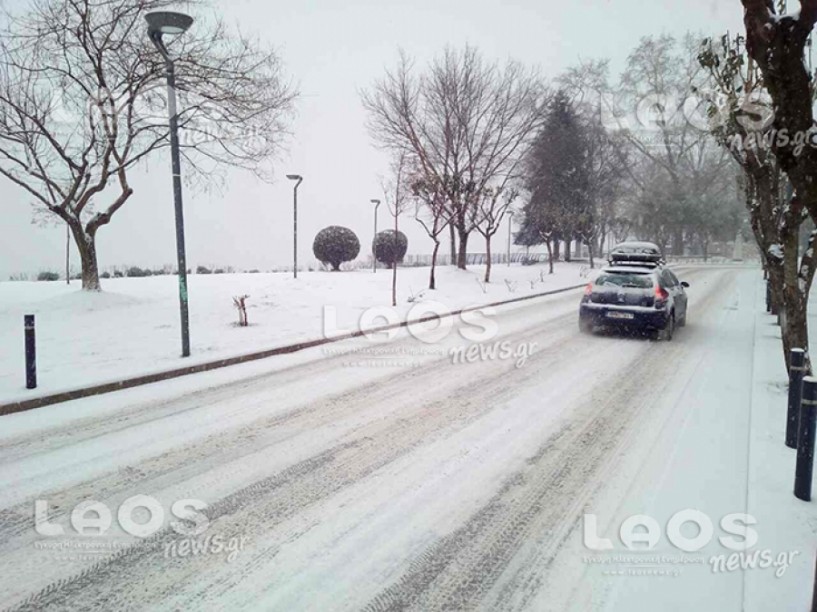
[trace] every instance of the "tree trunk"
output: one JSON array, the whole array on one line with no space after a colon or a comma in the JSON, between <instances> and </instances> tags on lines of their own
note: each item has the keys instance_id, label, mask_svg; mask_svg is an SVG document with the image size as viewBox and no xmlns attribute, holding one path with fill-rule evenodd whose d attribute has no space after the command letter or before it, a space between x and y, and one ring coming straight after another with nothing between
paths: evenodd
<instances>
[{"instance_id":1,"label":"tree trunk","mask_svg":"<svg viewBox=\"0 0 817 612\"><path fill-rule=\"evenodd\" d=\"M568 263L572 262L571 244L572 240L569 238L565 240L564 253L564 261Z\"/></svg>"},{"instance_id":2,"label":"tree trunk","mask_svg":"<svg viewBox=\"0 0 817 612\"><path fill-rule=\"evenodd\" d=\"M469 236L469 233L462 230L458 230L459 242L459 250L457 256L457 267L462 270L467 270L467 248Z\"/></svg>"},{"instance_id":3,"label":"tree trunk","mask_svg":"<svg viewBox=\"0 0 817 612\"><path fill-rule=\"evenodd\" d=\"M548 250L551 262L554 259L558 260L560 256L560 242L558 238L554 238L552 242L552 246L549 246Z\"/></svg>"},{"instance_id":4,"label":"tree trunk","mask_svg":"<svg viewBox=\"0 0 817 612\"><path fill-rule=\"evenodd\" d=\"M549 270L549 274L554 274L554 266L553 262L554 258L554 250L550 240L545 240L548 252ZM556 241L557 246L559 241Z\"/></svg>"},{"instance_id":5,"label":"tree trunk","mask_svg":"<svg viewBox=\"0 0 817 612\"><path fill-rule=\"evenodd\" d=\"M783 287L783 294L781 314L781 333L787 369L790 365L790 351L794 348L802 348L808 355L807 312L807 297L800 288L798 272L798 231L789 231L783 238L784 258L782 263Z\"/></svg>"},{"instance_id":6,"label":"tree trunk","mask_svg":"<svg viewBox=\"0 0 817 612\"><path fill-rule=\"evenodd\" d=\"M66 284L70 285L70 235L71 231L70 225L66 224L66 261L65 265L66 275Z\"/></svg>"},{"instance_id":7,"label":"tree trunk","mask_svg":"<svg viewBox=\"0 0 817 612\"><path fill-rule=\"evenodd\" d=\"M392 306L397 307L396 284L397 286L397 263L395 260L392 265Z\"/></svg>"},{"instance_id":8,"label":"tree trunk","mask_svg":"<svg viewBox=\"0 0 817 612\"><path fill-rule=\"evenodd\" d=\"M596 244L596 253L602 254L604 252L604 248L607 237L607 231L603 230L600 235L597 243Z\"/></svg>"},{"instance_id":9,"label":"tree trunk","mask_svg":"<svg viewBox=\"0 0 817 612\"><path fill-rule=\"evenodd\" d=\"M82 289L88 291L101 291L95 242L95 235L87 233L81 226L72 225L71 229L79 252L82 271Z\"/></svg>"},{"instance_id":10,"label":"tree trunk","mask_svg":"<svg viewBox=\"0 0 817 612\"><path fill-rule=\"evenodd\" d=\"M808 357L809 351L807 308L807 299L797 286L792 287L787 285L785 289L784 310L781 320L781 333L787 368L790 367L790 353L792 348L802 348Z\"/></svg>"},{"instance_id":11,"label":"tree trunk","mask_svg":"<svg viewBox=\"0 0 817 612\"><path fill-rule=\"evenodd\" d=\"M768 280L770 287L771 307L770 314L777 316L783 309L784 288L785 284L784 279L782 262L770 261L768 265Z\"/></svg>"},{"instance_id":12,"label":"tree trunk","mask_svg":"<svg viewBox=\"0 0 817 612\"><path fill-rule=\"evenodd\" d=\"M450 258L449 265L455 265L457 258L457 249L455 228L453 224L449 223L450 247Z\"/></svg>"},{"instance_id":13,"label":"tree trunk","mask_svg":"<svg viewBox=\"0 0 817 612\"><path fill-rule=\"evenodd\" d=\"M485 275L484 280L485 284L490 282L490 276L492 268L491 236L486 234L485 238L486 242L486 254L487 258Z\"/></svg>"},{"instance_id":14,"label":"tree trunk","mask_svg":"<svg viewBox=\"0 0 817 612\"><path fill-rule=\"evenodd\" d=\"M397 204L395 204L394 229L394 233L392 275L392 306L397 307L397 296L396 292L397 280L397 260L398 230L398 216L399 212L397 209Z\"/></svg>"},{"instance_id":15,"label":"tree trunk","mask_svg":"<svg viewBox=\"0 0 817 612\"><path fill-rule=\"evenodd\" d=\"M673 251L674 255L679 256L684 256L684 241L683 230L676 230L674 234L673 241Z\"/></svg>"},{"instance_id":16,"label":"tree trunk","mask_svg":"<svg viewBox=\"0 0 817 612\"><path fill-rule=\"evenodd\" d=\"M438 252L440 247L440 241L435 238L434 243L434 249L433 247L431 266L429 282L429 290L436 290L436 276L435 272L437 263Z\"/></svg>"},{"instance_id":17,"label":"tree trunk","mask_svg":"<svg viewBox=\"0 0 817 612\"><path fill-rule=\"evenodd\" d=\"M589 252L590 265L591 269L594 269L594 246L592 238L591 239L587 241L587 244Z\"/></svg>"}]
</instances>

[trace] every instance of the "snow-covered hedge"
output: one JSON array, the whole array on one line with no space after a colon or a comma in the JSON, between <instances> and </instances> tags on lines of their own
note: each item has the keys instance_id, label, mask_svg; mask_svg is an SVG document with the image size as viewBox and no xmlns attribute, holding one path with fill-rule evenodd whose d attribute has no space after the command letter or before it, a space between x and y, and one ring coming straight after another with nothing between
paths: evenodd
<instances>
[{"instance_id":1,"label":"snow-covered hedge","mask_svg":"<svg viewBox=\"0 0 817 612\"><path fill-rule=\"evenodd\" d=\"M377 234L374 241L374 250L377 261L387 265L391 265L396 262L401 263L407 251L408 241L404 233L398 231L395 238L395 230L385 230Z\"/></svg>"},{"instance_id":2,"label":"snow-covered hedge","mask_svg":"<svg viewBox=\"0 0 817 612\"><path fill-rule=\"evenodd\" d=\"M354 260L360 252L360 244L359 240L353 231L347 228L339 226L330 226L317 233L313 245L313 252L316 258L325 265L330 266L335 271L339 270L342 263Z\"/></svg>"}]
</instances>

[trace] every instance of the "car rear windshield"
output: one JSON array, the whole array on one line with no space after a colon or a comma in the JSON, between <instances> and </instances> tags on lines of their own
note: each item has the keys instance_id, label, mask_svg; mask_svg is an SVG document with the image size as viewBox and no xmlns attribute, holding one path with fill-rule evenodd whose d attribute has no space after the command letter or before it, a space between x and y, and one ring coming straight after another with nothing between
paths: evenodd
<instances>
[{"instance_id":1,"label":"car rear windshield","mask_svg":"<svg viewBox=\"0 0 817 612\"><path fill-rule=\"evenodd\" d=\"M633 288L648 289L653 287L653 281L651 276L646 274L624 273L609 273L602 274L596 279L595 284L599 287L609 287L613 286L627 288Z\"/></svg>"}]
</instances>

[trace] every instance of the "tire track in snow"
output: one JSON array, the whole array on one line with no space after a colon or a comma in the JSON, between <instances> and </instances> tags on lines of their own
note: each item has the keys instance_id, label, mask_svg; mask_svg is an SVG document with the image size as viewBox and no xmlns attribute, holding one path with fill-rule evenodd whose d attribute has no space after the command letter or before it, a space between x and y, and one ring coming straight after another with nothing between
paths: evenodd
<instances>
[{"instance_id":1,"label":"tire track in snow","mask_svg":"<svg viewBox=\"0 0 817 612\"><path fill-rule=\"evenodd\" d=\"M241 426L174 449L138 463L62 490L47 492L36 497L47 496L51 505L59 510L51 515L54 522L65 518L65 512L58 509L72 508L81 501L110 499L139 487L142 491L161 489L165 483L188 479L215 469L220 465L258 453L273 444L280 444L293 436L341 421L369 407L377 410L381 417L407 409L423 399L444 393L457 394L463 385L453 376L441 382L435 378L435 385L423 385L422 378L436 375L442 365L449 360L447 356L402 373L402 385L396 386L391 379L379 379L372 384L299 405L280 414L255 420ZM8 549L14 537L30 529L33 519L33 497L12 507L0 510L0 553ZM542 325L523 328L508 338L513 342L527 340L533 332L545 347L565 337L565 324L570 316L560 316ZM265 386L279 389L288 383L288 379L281 381L268 375ZM212 479L199 488L204 489L233 476L229 474L219 479ZM473 364L490 375L495 366L488 363ZM225 400L224 391L219 387L214 392L218 399L206 405ZM278 432L284 426L293 430L284 438ZM311 368L304 375L313 376ZM267 402L262 396L256 402ZM332 358L333 368L339 367ZM86 439L81 434L79 444ZM381 405L389 408L380 411ZM234 391L228 397L234 399Z\"/></svg>"},{"instance_id":2,"label":"tire track in snow","mask_svg":"<svg viewBox=\"0 0 817 612\"><path fill-rule=\"evenodd\" d=\"M508 374L506 369L497 368L496 363L473 364L484 371L477 384L461 381L448 376L440 386L439 364L429 366L426 373L433 374L433 384L423 384L421 373L419 382L408 378L392 390L385 388L381 391L403 397L403 410L397 410L390 422L373 424L370 432L354 432L361 437L350 445L344 444L326 451L334 457L318 477L303 478L285 487L298 491L276 494L274 503L283 505L290 516L305 507L357 481L414 449L445 433L446 428L460 429L492 407L491 397L483 391L496 385L496 380L502 380L499 391L505 396L513 396L513 385L503 380ZM94 566L82 572L76 579L46 588L31 604L40 607L55 604L70 584L81 592L87 588L91 576L109 576L100 567ZM563 361L557 351L545 350L532 356L527 369L515 371L523 383L543 370L558 371L558 364ZM539 330L535 338L548 338L557 343L573 334L573 326L565 327L567 317L560 317ZM223 504L244 506L256 503L256 492L266 487L255 484L213 505L219 509ZM357 400L363 400L372 393L365 389L345 395L338 403L348 411L360 410ZM138 546L132 558L125 553L110 560L114 567L141 563L145 552ZM181 468L198 463L186 448L177 452ZM418 403L418 389L426 389L436 400ZM144 574L154 574L157 558L150 558ZM511 337L516 339L531 338L531 329L525 329ZM273 522L282 520L279 508L267 515L266 522L278 516ZM243 517L240 524L257 525L265 521ZM382 404L382 395L368 399L374 408ZM464 402L453 402L448 399L449 395L465 397ZM98 490L96 481L88 483L88 490ZM212 445L203 445L203 451L213 453ZM217 510L212 519L220 519L224 516ZM161 574L167 572L169 568L162 564ZM470 401L473 396L482 401ZM594 347L586 346L588 353Z\"/></svg>"},{"instance_id":3,"label":"tire track in snow","mask_svg":"<svg viewBox=\"0 0 817 612\"><path fill-rule=\"evenodd\" d=\"M542 584L539 578L580 517L585 503L596 489L604 484L606 475L616 464L605 461L617 455L638 432L638 415L652 405L662 391L659 385L644 386L644 381L671 375L676 360L693 350L678 339L670 346L664 343L653 346L627 369L627 377L612 390L595 388L590 399L576 411L576 419L546 441L525 469L511 476L493 498L460 528L420 555L398 581L373 598L365 608L369 612L420 610L523 609ZM519 550L529 541L536 541L535 559L526 559L489 604L482 599L490 593ZM703 311L711 309L725 286L719 281L695 305ZM656 359L657 351L663 352L661 360Z\"/></svg>"}]
</instances>

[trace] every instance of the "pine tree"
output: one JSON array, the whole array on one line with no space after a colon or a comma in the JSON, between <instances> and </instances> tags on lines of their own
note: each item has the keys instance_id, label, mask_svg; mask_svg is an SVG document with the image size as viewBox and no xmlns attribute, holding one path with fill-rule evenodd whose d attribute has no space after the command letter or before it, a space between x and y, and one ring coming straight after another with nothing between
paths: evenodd
<instances>
[{"instance_id":1,"label":"pine tree","mask_svg":"<svg viewBox=\"0 0 817 612\"><path fill-rule=\"evenodd\" d=\"M550 104L544 128L537 136L527 161L527 176L526 187L531 197L523 209L524 217L522 228L530 242L532 236L539 236L539 243L547 245L552 267L554 241L560 240L570 241L584 230L583 226L593 223L591 200L588 196L590 176L588 153L587 132L566 92L558 91Z\"/></svg>"}]
</instances>

